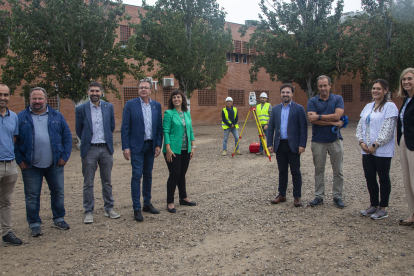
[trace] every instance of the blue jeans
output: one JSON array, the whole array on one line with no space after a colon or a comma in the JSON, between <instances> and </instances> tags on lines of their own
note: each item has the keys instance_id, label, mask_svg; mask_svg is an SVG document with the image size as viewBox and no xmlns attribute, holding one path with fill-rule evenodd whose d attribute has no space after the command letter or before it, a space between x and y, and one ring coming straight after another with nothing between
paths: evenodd
<instances>
[{"instance_id":1,"label":"blue jeans","mask_svg":"<svg viewBox=\"0 0 414 276\"><path fill-rule=\"evenodd\" d=\"M143 146L141 152L137 154L131 154L132 177L131 180L131 195L133 203L133 210L141 210L141 201L140 203L141 192L140 185L141 179L143 176L142 191L144 202L144 206L151 203L152 172L153 168L154 159L153 146L153 140L149 141L145 141Z\"/></svg>"},{"instance_id":2,"label":"blue jeans","mask_svg":"<svg viewBox=\"0 0 414 276\"><path fill-rule=\"evenodd\" d=\"M260 145L260 152L262 152L264 150L263 147L261 140L262 139L259 139ZM264 130L263 131L265 135L266 136L267 136L267 130L268 129ZM266 141L266 137L263 137L265 139Z\"/></svg>"},{"instance_id":3,"label":"blue jeans","mask_svg":"<svg viewBox=\"0 0 414 276\"><path fill-rule=\"evenodd\" d=\"M26 211L27 219L30 228L40 226L42 222L39 216L40 204L40 199L43 177L45 177L47 183L50 191L51 201L51 207L53 215L53 219L54 223L58 223L64 220L65 213L64 204L64 166L57 167L53 165L47 168L38 168L33 166L28 169L21 170L24 184L24 188L26 204Z\"/></svg>"},{"instance_id":4,"label":"blue jeans","mask_svg":"<svg viewBox=\"0 0 414 276\"><path fill-rule=\"evenodd\" d=\"M239 149L239 144L238 146L237 144L239 136L238 135L238 130L235 128L229 128L224 130L223 146L223 150L227 150L227 142L230 132L232 133L235 139L235 146L237 145L237 149Z\"/></svg>"}]
</instances>

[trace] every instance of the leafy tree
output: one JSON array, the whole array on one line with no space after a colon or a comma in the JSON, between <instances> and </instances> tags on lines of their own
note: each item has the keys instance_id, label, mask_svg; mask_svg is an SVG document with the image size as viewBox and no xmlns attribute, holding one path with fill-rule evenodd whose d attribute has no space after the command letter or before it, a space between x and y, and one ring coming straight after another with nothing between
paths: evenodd
<instances>
[{"instance_id":1,"label":"leafy tree","mask_svg":"<svg viewBox=\"0 0 414 276\"><path fill-rule=\"evenodd\" d=\"M121 0L114 1L108 0L90 0L88 4L81 0L31 0L23 2L16 0L8 0L11 6L10 33L11 40L10 50L14 53L7 57L7 64L3 67L2 82L8 84L13 89L21 84L24 93L28 93L30 88L36 86L42 86L52 95L58 94L62 98L70 98L75 104L86 96L87 87L91 80L100 80L106 91L118 92L114 83L113 77L121 84L126 74L132 74L137 78L140 72L140 63L134 64L125 62L127 58L134 58L142 63L143 56L128 48L121 47L120 43L115 44L116 34L120 21L128 18Z\"/></svg>"},{"instance_id":2,"label":"leafy tree","mask_svg":"<svg viewBox=\"0 0 414 276\"><path fill-rule=\"evenodd\" d=\"M343 0L338 1L333 15L331 15L333 0L293 0L289 3L273 0L273 4L269 3L270 8L266 5L265 0L262 0L260 6L263 13L260 17L261 21L257 28L250 38L249 47L256 47L256 51L263 52L257 58L250 70L251 82L257 80L257 75L261 68L265 69L272 79L283 82L297 82L306 93L309 98L316 94L316 80L318 76L323 74L333 77L338 76L346 70L347 58L341 42L343 33L340 24L340 20L343 7ZM239 30L243 35L246 30L246 25Z\"/></svg>"},{"instance_id":3,"label":"leafy tree","mask_svg":"<svg viewBox=\"0 0 414 276\"><path fill-rule=\"evenodd\" d=\"M390 90L393 91L398 88L399 76L402 71L408 67L412 67L414 59L414 49L412 46L414 42L414 7L413 0L401 0L396 2L383 0L362 0L362 8L366 12L347 21L350 26L350 39L354 44L354 58L350 60L354 73L359 72L361 76L364 86L368 87L374 79L381 78L387 79L390 84Z\"/></svg>"},{"instance_id":4,"label":"leafy tree","mask_svg":"<svg viewBox=\"0 0 414 276\"><path fill-rule=\"evenodd\" d=\"M137 33L135 37L135 44L136 50L141 51L150 58L159 62L159 71L153 76L160 80L165 76L173 75L178 81L180 88L189 98L194 90L213 87L223 78L227 71L226 54L232 48L232 37L230 29L225 30L225 11L218 6L215 0L160 0L153 6L148 6L144 0L143 5L146 12L139 15L141 20L140 25L135 26Z\"/></svg>"},{"instance_id":5,"label":"leafy tree","mask_svg":"<svg viewBox=\"0 0 414 276\"><path fill-rule=\"evenodd\" d=\"M5 10L0 10L0 58L1 58L6 55L7 51L8 43L8 38L9 34L8 23L7 23L9 19L8 14L9 13ZM0 0L0 7L4 5L4 4L5 3Z\"/></svg>"}]
</instances>

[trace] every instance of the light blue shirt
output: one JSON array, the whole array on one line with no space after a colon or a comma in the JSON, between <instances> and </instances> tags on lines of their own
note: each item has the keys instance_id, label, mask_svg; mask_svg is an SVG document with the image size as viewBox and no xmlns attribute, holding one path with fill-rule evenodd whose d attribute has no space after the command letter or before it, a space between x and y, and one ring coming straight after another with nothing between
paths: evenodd
<instances>
[{"instance_id":1,"label":"light blue shirt","mask_svg":"<svg viewBox=\"0 0 414 276\"><path fill-rule=\"evenodd\" d=\"M51 143L49 135L48 122L48 114L49 112L48 107L45 112L39 115L33 112L30 107L30 111L32 118L34 126L34 147L33 162L33 166L40 168L47 168L53 165L53 152Z\"/></svg>"},{"instance_id":2,"label":"light blue shirt","mask_svg":"<svg viewBox=\"0 0 414 276\"><path fill-rule=\"evenodd\" d=\"M99 101L99 105L97 108L90 100L91 117L93 129L93 133L91 141L91 143L95 144L98 143L106 143L103 126L103 119L101 106Z\"/></svg>"},{"instance_id":3,"label":"light blue shirt","mask_svg":"<svg viewBox=\"0 0 414 276\"><path fill-rule=\"evenodd\" d=\"M140 98L143 115L144 119L145 129L144 141L153 139L152 134L152 117L151 104L151 99L149 99L149 101L147 105L146 105L144 101Z\"/></svg>"},{"instance_id":4,"label":"light blue shirt","mask_svg":"<svg viewBox=\"0 0 414 276\"><path fill-rule=\"evenodd\" d=\"M292 101L285 107L284 107L283 103L281 103L282 107L281 113L281 117L280 134L280 139L288 139L288 135L287 131L289 114Z\"/></svg>"},{"instance_id":5,"label":"light blue shirt","mask_svg":"<svg viewBox=\"0 0 414 276\"><path fill-rule=\"evenodd\" d=\"M13 138L19 134L19 129L18 118L16 114L8 109L6 109L6 113L4 117L0 114L0 161L9 161L15 159L14 148L14 143Z\"/></svg>"}]
</instances>

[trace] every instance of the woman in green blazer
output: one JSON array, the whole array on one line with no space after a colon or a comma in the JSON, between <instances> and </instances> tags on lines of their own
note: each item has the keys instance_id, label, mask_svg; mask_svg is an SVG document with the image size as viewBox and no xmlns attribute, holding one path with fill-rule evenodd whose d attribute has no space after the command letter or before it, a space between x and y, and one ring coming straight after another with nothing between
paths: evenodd
<instances>
[{"instance_id":1,"label":"woman in green blazer","mask_svg":"<svg viewBox=\"0 0 414 276\"><path fill-rule=\"evenodd\" d=\"M168 109L164 113L163 125L164 141L163 152L169 171L169 177L167 181L167 208L169 212L173 213L177 212L174 206L174 195L176 186L178 187L179 193L179 201L180 205L194 206L197 204L191 201L187 196L185 175L189 165L190 159L194 156L196 147L195 144L190 112L187 109L187 104L184 93L179 90L176 90L171 93L168 103Z\"/></svg>"}]
</instances>

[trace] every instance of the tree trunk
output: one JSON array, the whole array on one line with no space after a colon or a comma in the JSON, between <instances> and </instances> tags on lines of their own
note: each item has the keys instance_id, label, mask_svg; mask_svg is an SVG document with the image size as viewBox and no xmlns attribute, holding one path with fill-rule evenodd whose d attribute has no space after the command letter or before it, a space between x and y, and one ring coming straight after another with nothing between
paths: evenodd
<instances>
[{"instance_id":1,"label":"tree trunk","mask_svg":"<svg viewBox=\"0 0 414 276\"><path fill-rule=\"evenodd\" d=\"M306 79L307 87L306 92L308 99L309 99L314 96L314 91L312 89L312 85L311 81L312 77L310 73L309 73L307 78Z\"/></svg>"}]
</instances>

